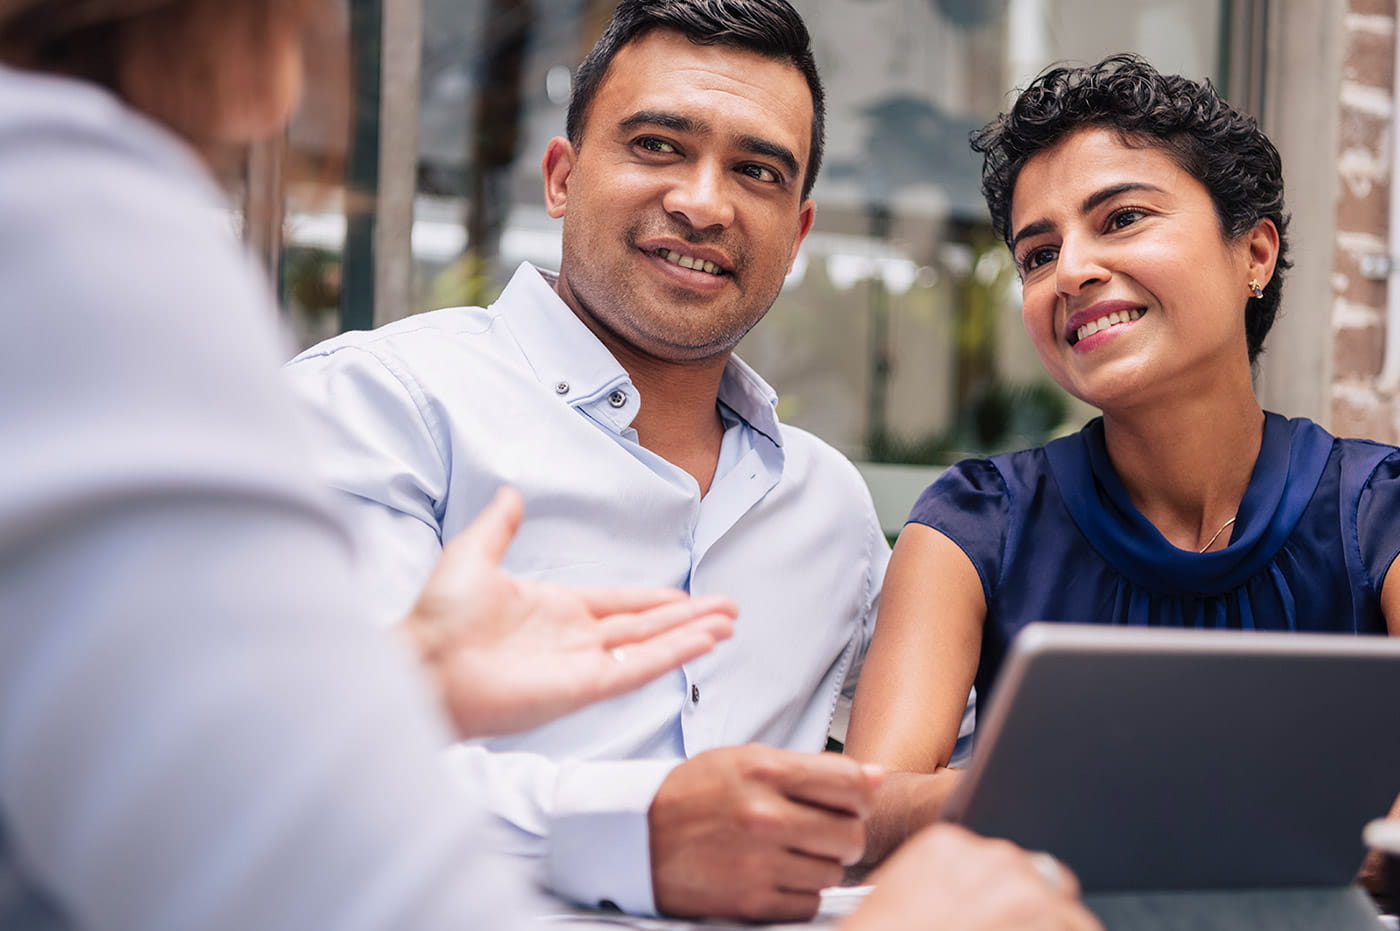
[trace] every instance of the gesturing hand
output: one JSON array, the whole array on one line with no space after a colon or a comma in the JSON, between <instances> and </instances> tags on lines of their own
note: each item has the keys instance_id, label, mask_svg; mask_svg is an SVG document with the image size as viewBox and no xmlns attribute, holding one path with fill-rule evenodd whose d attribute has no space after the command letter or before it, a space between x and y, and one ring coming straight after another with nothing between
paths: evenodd
<instances>
[{"instance_id":1,"label":"gesturing hand","mask_svg":"<svg viewBox=\"0 0 1400 931\"><path fill-rule=\"evenodd\" d=\"M954 825L938 824L913 835L872 877L875 889L856 912L841 926L842 931L902 931L919 928L955 928L961 931L1103 931L1100 922L1080 903L1078 883L1070 872L1047 855L1028 853L1008 841L984 839Z\"/></svg>"},{"instance_id":2,"label":"gesturing hand","mask_svg":"<svg viewBox=\"0 0 1400 931\"><path fill-rule=\"evenodd\" d=\"M654 897L658 911L680 917L718 917L757 921L788 921L808 919L818 910L821 889L840 882L845 867L857 861L865 845L864 825L879 771L835 754L803 754L756 745L709 750L676 766L658 790L648 814Z\"/></svg>"},{"instance_id":3,"label":"gesturing hand","mask_svg":"<svg viewBox=\"0 0 1400 931\"><path fill-rule=\"evenodd\" d=\"M470 527L444 545L442 558L402 627L437 683L444 705L461 737L476 737L513 732L536 726L591 703L624 693L710 650L716 642L731 636L736 607L727 599L714 596L692 599L675 589L627 587L575 588L511 577L499 565L520 523L523 507L518 493L504 488Z\"/></svg>"}]
</instances>

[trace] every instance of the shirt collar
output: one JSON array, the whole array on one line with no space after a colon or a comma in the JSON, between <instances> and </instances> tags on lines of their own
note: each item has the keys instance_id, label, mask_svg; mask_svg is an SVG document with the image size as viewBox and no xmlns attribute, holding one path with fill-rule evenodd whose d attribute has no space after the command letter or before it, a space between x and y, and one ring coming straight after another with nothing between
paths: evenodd
<instances>
[{"instance_id":1,"label":"shirt collar","mask_svg":"<svg viewBox=\"0 0 1400 931\"><path fill-rule=\"evenodd\" d=\"M628 374L599 339L558 296L553 286L558 276L522 262L495 306L507 323L537 379L567 403L620 432L629 426L641 404ZM781 448L782 443L776 414L777 396L771 387L748 365L732 354L721 380L718 399L746 423Z\"/></svg>"}]
</instances>

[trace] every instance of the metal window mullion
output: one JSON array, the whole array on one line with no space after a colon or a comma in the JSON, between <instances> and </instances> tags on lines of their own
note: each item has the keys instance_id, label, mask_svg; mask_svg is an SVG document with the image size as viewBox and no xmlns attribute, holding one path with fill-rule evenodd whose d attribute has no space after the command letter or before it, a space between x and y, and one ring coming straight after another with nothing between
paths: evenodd
<instances>
[{"instance_id":1,"label":"metal window mullion","mask_svg":"<svg viewBox=\"0 0 1400 931\"><path fill-rule=\"evenodd\" d=\"M412 235L417 178L423 15L423 0L384 0L379 113L379 147L377 217L374 234L374 323L378 326L414 312L414 270Z\"/></svg>"}]
</instances>

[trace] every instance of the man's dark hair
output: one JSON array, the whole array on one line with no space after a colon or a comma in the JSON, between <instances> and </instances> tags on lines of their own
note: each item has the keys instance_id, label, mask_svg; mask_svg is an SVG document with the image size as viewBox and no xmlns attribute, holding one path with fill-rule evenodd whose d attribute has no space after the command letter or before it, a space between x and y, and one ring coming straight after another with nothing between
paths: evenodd
<instances>
[{"instance_id":1,"label":"man's dark hair","mask_svg":"<svg viewBox=\"0 0 1400 931\"><path fill-rule=\"evenodd\" d=\"M1279 233L1279 253L1274 274L1262 298L1247 300L1246 331L1250 362L1257 358L1278 311L1284 270L1290 267L1281 162L1277 149L1260 130L1255 119L1225 103L1208 80L1200 83L1180 76L1162 75L1139 56L1120 54L1089 67L1058 67L1045 71L1020 93L1011 109L972 135L972 149L984 155L982 189L996 233L1009 245L1011 204L1017 177L1028 160L1078 130L1095 126L1116 130L1127 145L1160 148L1209 191L1224 236L1235 240L1266 218L1272 220Z\"/></svg>"},{"instance_id":2,"label":"man's dark hair","mask_svg":"<svg viewBox=\"0 0 1400 931\"><path fill-rule=\"evenodd\" d=\"M819 169L824 147L824 93L810 45L810 35L802 19L786 0L621 0L610 23L575 73L566 124L567 137L576 146L580 146L589 108L615 56L626 45L655 29L675 30L696 45L715 45L737 48L791 64L805 79L812 97L813 117L809 160L803 182L802 197L809 197Z\"/></svg>"}]
</instances>

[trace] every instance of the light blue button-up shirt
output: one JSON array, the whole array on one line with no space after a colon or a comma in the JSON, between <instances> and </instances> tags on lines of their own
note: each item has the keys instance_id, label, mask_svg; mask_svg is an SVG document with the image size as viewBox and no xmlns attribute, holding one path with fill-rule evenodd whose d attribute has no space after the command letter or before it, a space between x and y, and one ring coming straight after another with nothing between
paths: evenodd
<instances>
[{"instance_id":1,"label":"light blue button-up shirt","mask_svg":"<svg viewBox=\"0 0 1400 931\"><path fill-rule=\"evenodd\" d=\"M450 764L489 787L487 803L510 826L515 850L546 859L549 884L582 902L613 901L629 911L653 911L645 816L653 795L675 762L710 748L753 741L805 751L822 750L837 697L868 642L889 551L861 477L842 455L804 431L778 423L775 393L740 359L730 359L718 395L726 429L714 482L704 497L691 475L640 445L631 424L645 402L618 361L559 298L544 274L526 264L489 308L456 308L413 317L373 332L345 334L308 351L289 364L289 379L325 429L326 470L364 547L363 571L380 617L389 623L406 612L437 558L442 541L464 528L503 483L518 487L527 503L524 524L505 561L510 572L559 582L661 584L734 597L741 609L733 640L644 688L527 733L454 750Z\"/></svg>"}]
</instances>

